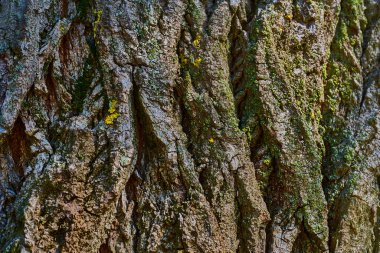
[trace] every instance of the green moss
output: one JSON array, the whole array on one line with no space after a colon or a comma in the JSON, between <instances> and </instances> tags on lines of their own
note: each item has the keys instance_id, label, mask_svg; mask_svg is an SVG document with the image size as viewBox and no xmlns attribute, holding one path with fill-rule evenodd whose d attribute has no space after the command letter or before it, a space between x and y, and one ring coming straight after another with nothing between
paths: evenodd
<instances>
[{"instance_id":1,"label":"green moss","mask_svg":"<svg viewBox=\"0 0 380 253\"><path fill-rule=\"evenodd\" d=\"M76 82L74 90L72 94L72 109L74 113L78 114L82 112L84 103L88 93L95 74L94 64L93 61L92 56L85 61L85 62L82 76Z\"/></svg>"},{"instance_id":2,"label":"green moss","mask_svg":"<svg viewBox=\"0 0 380 253\"><path fill-rule=\"evenodd\" d=\"M342 8L336 34L332 44L330 59L324 77L326 85L325 96L325 105L323 113L323 124L325 129L324 136L324 140L328 148L327 156L325 161L331 169L331 178L340 178L355 167L357 157L355 151L356 143L353 130L347 126L347 122L354 117L358 108L359 102L355 94L361 93L361 88L356 84L361 82L361 70L357 68L357 65L354 58L348 57L348 51L356 53L361 46L362 36L361 28L366 22L363 10L364 6L362 0L349 0L342 3ZM361 55L357 54L355 58L360 59Z\"/></svg>"},{"instance_id":3,"label":"green moss","mask_svg":"<svg viewBox=\"0 0 380 253\"><path fill-rule=\"evenodd\" d=\"M348 37L347 25L344 23L342 23L339 27L338 25L337 34L337 39L339 42L344 41L346 41L347 40L349 36Z\"/></svg>"},{"instance_id":4,"label":"green moss","mask_svg":"<svg viewBox=\"0 0 380 253\"><path fill-rule=\"evenodd\" d=\"M150 39L148 44L147 55L148 59L151 61L156 60L159 55L161 51L160 46L157 41L158 40L152 39Z\"/></svg>"}]
</instances>

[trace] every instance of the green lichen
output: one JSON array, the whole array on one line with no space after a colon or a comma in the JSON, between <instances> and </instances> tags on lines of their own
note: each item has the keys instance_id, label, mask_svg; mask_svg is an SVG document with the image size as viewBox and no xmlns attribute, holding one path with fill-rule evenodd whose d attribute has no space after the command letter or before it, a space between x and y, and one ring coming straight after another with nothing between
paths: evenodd
<instances>
[{"instance_id":1,"label":"green lichen","mask_svg":"<svg viewBox=\"0 0 380 253\"><path fill-rule=\"evenodd\" d=\"M93 26L94 39L95 38L96 38L98 30L98 27L102 17L103 13L103 11L101 10L97 10L95 11L94 12L95 20Z\"/></svg>"},{"instance_id":2,"label":"green lichen","mask_svg":"<svg viewBox=\"0 0 380 253\"><path fill-rule=\"evenodd\" d=\"M253 138L252 131L250 127L251 126L247 126L242 129L243 131L246 135L249 143L251 142Z\"/></svg>"}]
</instances>

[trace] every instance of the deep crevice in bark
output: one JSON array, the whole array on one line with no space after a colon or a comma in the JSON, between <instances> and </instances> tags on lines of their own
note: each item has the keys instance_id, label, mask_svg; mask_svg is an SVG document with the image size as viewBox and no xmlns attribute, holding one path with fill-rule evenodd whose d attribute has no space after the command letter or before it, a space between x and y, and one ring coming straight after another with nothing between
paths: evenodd
<instances>
[{"instance_id":1,"label":"deep crevice in bark","mask_svg":"<svg viewBox=\"0 0 380 253\"><path fill-rule=\"evenodd\" d=\"M305 224L301 226L301 231L299 232L295 241L292 248L292 253L301 253L318 252L322 252L325 250L321 249L320 249L315 245L311 236L305 228Z\"/></svg>"},{"instance_id":2,"label":"deep crevice in bark","mask_svg":"<svg viewBox=\"0 0 380 253\"><path fill-rule=\"evenodd\" d=\"M30 143L29 139L25 132L25 126L21 118L18 117L8 138L8 142L14 163L14 169L17 175L21 178L25 177L24 170L26 164L31 156Z\"/></svg>"},{"instance_id":3,"label":"deep crevice in bark","mask_svg":"<svg viewBox=\"0 0 380 253\"><path fill-rule=\"evenodd\" d=\"M372 6L366 6L365 14L367 21L367 25L363 31L362 54L359 60L360 60L363 66L364 57L366 52L368 48L368 44L374 35L373 34L374 29L376 29L376 25L379 21L380 15L379 11L380 7L379 3L372 3ZM374 66L374 69L369 73L365 73L364 72L365 76L363 76L362 94L360 104L359 115L360 115L367 95L368 89L377 81L374 81L375 77L379 72L379 67ZM365 5L369 5L366 2Z\"/></svg>"},{"instance_id":4,"label":"deep crevice in bark","mask_svg":"<svg viewBox=\"0 0 380 253\"><path fill-rule=\"evenodd\" d=\"M45 81L48 92L47 97L47 106L50 111L57 105L57 86L53 76L53 62L49 63L48 67Z\"/></svg>"},{"instance_id":5,"label":"deep crevice in bark","mask_svg":"<svg viewBox=\"0 0 380 253\"><path fill-rule=\"evenodd\" d=\"M99 253L112 253L112 251L109 246L108 244L102 244L99 249Z\"/></svg>"},{"instance_id":6,"label":"deep crevice in bark","mask_svg":"<svg viewBox=\"0 0 380 253\"><path fill-rule=\"evenodd\" d=\"M237 116L240 122L241 121L243 110L242 106L243 102L247 96L247 92L245 89L243 81L244 79L244 73L245 63L244 59L246 51L246 46L243 33L239 31L236 23L240 22L237 16L234 16L232 22L233 25L230 32L229 37L230 42L231 46L230 49L230 57L229 61L230 69L230 82L232 86L231 88L235 99L235 104Z\"/></svg>"},{"instance_id":7,"label":"deep crevice in bark","mask_svg":"<svg viewBox=\"0 0 380 253\"><path fill-rule=\"evenodd\" d=\"M140 99L139 88L135 80L135 67L133 67L131 75L132 87L132 94L131 98L132 110L135 123L135 141L137 148L137 156L133 171L129 179L126 184L125 190L127 197L128 201L133 201L134 203L132 214L132 218L134 226L136 230L135 234L133 236L133 247L136 253L138 249L138 241L140 237L140 232L137 222L138 218L137 211L139 207L138 199L139 195L138 193L140 185L142 184L145 177L146 178L143 166L144 152L144 147L145 143L144 136L142 118L141 103Z\"/></svg>"}]
</instances>

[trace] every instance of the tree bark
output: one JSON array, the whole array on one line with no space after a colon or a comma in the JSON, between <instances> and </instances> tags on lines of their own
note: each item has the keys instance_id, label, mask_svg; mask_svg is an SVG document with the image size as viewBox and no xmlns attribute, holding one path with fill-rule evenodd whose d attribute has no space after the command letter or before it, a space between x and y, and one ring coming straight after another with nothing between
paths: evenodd
<instances>
[{"instance_id":1,"label":"tree bark","mask_svg":"<svg viewBox=\"0 0 380 253\"><path fill-rule=\"evenodd\" d=\"M223 252L291 253L328 252L380 252L380 2L376 0L97 0L13 0L0 3L0 252Z\"/></svg>"}]
</instances>

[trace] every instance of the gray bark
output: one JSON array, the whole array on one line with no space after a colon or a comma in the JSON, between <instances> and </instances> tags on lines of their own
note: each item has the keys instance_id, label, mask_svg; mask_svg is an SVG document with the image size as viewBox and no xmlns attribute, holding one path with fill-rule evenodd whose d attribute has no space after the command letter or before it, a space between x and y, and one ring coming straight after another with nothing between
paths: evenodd
<instances>
[{"instance_id":1,"label":"gray bark","mask_svg":"<svg viewBox=\"0 0 380 253\"><path fill-rule=\"evenodd\" d=\"M380 2L376 0L65 0L0 0L0 252L249 252L266 253L335 252L380 252Z\"/></svg>"}]
</instances>

